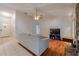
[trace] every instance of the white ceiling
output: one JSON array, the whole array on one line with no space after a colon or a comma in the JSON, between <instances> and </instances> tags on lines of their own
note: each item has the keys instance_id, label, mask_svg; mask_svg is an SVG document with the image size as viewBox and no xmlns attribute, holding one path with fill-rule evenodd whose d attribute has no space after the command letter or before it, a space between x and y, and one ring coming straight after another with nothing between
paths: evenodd
<instances>
[{"instance_id":1,"label":"white ceiling","mask_svg":"<svg viewBox=\"0 0 79 59\"><path fill-rule=\"evenodd\" d=\"M73 11L75 7L76 4L72 3L11 3L13 4L9 3L11 4L0 4L0 6L5 6L10 8L14 10L23 11L21 12L28 13L30 15L34 13L35 13L35 9L37 8L39 13L42 13L43 15L47 15L51 17L56 16L65 16L69 14L67 13L73 13Z\"/></svg>"}]
</instances>

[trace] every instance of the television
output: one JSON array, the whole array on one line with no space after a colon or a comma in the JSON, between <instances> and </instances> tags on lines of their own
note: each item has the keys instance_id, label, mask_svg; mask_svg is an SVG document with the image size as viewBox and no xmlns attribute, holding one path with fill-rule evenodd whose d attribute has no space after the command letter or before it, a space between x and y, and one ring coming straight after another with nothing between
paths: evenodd
<instances>
[{"instance_id":1,"label":"television","mask_svg":"<svg viewBox=\"0 0 79 59\"><path fill-rule=\"evenodd\" d=\"M60 39L60 29L58 28L54 29L56 28L51 28L50 31L50 39Z\"/></svg>"}]
</instances>

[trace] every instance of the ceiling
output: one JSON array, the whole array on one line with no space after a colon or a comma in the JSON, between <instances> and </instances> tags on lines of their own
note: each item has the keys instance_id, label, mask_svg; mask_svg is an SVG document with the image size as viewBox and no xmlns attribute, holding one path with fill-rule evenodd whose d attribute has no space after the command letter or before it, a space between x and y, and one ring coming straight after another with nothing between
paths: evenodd
<instances>
[{"instance_id":1,"label":"ceiling","mask_svg":"<svg viewBox=\"0 0 79 59\"><path fill-rule=\"evenodd\" d=\"M5 4L0 4L0 6L4 6L10 8L14 10L20 11L28 14L29 15L31 15L35 13L35 9L37 8L38 9L38 13L43 14L43 15L52 17L57 16L68 16L69 13L73 13L74 7L75 9L76 4L72 3L9 3L11 4L3 3Z\"/></svg>"}]
</instances>

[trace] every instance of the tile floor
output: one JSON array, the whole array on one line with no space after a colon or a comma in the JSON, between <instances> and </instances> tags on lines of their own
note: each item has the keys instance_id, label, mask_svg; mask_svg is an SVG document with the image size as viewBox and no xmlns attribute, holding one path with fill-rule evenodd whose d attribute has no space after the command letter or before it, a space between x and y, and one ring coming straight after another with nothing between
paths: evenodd
<instances>
[{"instance_id":1,"label":"tile floor","mask_svg":"<svg viewBox=\"0 0 79 59\"><path fill-rule=\"evenodd\" d=\"M5 38L0 38L0 56L33 56L31 54L19 45L18 45L17 41L11 38L7 37Z\"/></svg>"}]
</instances>

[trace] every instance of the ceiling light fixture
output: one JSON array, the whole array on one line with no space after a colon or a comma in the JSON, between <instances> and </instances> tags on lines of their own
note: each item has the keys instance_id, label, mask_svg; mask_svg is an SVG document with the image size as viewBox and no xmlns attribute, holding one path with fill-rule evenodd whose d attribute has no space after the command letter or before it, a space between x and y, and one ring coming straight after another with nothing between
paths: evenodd
<instances>
[{"instance_id":1,"label":"ceiling light fixture","mask_svg":"<svg viewBox=\"0 0 79 59\"><path fill-rule=\"evenodd\" d=\"M36 7L35 12L35 14L33 18L35 19L33 20L39 20L43 18L43 15L40 15L40 12L38 15L38 11Z\"/></svg>"},{"instance_id":2,"label":"ceiling light fixture","mask_svg":"<svg viewBox=\"0 0 79 59\"><path fill-rule=\"evenodd\" d=\"M37 9L36 7L34 18L34 20L39 20L39 16L37 14Z\"/></svg>"}]
</instances>

